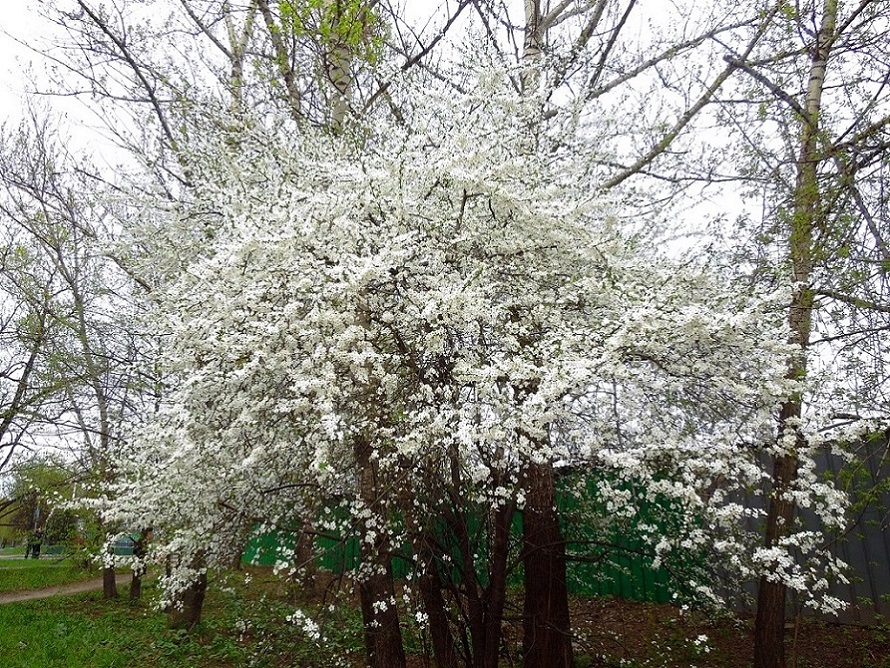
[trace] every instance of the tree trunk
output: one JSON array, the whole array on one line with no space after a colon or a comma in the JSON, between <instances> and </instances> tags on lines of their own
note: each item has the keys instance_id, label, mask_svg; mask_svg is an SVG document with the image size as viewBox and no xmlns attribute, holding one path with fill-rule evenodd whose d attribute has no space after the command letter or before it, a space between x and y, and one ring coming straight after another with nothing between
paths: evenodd
<instances>
[{"instance_id":1,"label":"tree trunk","mask_svg":"<svg viewBox=\"0 0 890 668\"><path fill-rule=\"evenodd\" d=\"M509 548L509 538L515 506L512 502L498 506L492 513L492 537L491 560L489 570L489 583L485 592L485 616L484 645L481 664L477 664L481 668L498 668L502 633L503 612L506 601L507 567Z\"/></svg>"},{"instance_id":2,"label":"tree trunk","mask_svg":"<svg viewBox=\"0 0 890 668\"><path fill-rule=\"evenodd\" d=\"M207 578L206 573L201 573L197 580L192 583L179 595L177 602L168 609L168 623L171 628L191 631L200 623L207 586Z\"/></svg>"},{"instance_id":3,"label":"tree trunk","mask_svg":"<svg viewBox=\"0 0 890 668\"><path fill-rule=\"evenodd\" d=\"M116 576L114 566L103 565L102 573L103 579L103 597L109 600L118 598L118 592L116 584ZM113 551L109 546L108 553L112 555Z\"/></svg>"},{"instance_id":4,"label":"tree trunk","mask_svg":"<svg viewBox=\"0 0 890 668\"><path fill-rule=\"evenodd\" d=\"M359 589L364 627L364 635L369 668L404 668L406 664L397 608L391 568L376 563L375 567L383 570L363 578L359 585Z\"/></svg>"},{"instance_id":5,"label":"tree trunk","mask_svg":"<svg viewBox=\"0 0 890 668\"><path fill-rule=\"evenodd\" d=\"M455 646L455 640L451 628L451 621L442 592L443 585L442 576L437 565L434 546L437 542L437 537L429 525L429 517L422 518L415 515L413 505L414 491L406 487L406 495L401 500L402 510L409 533L413 551L419 566L418 588L427 618L432 645L434 662L437 668L458 668L458 658Z\"/></svg>"},{"instance_id":6,"label":"tree trunk","mask_svg":"<svg viewBox=\"0 0 890 668\"><path fill-rule=\"evenodd\" d=\"M136 601L141 599L141 593L142 579L146 572L145 564L143 560L146 554L148 542L150 538L151 530L149 529L140 533L139 537L136 541L133 549L134 565L129 594L129 601Z\"/></svg>"},{"instance_id":7,"label":"tree trunk","mask_svg":"<svg viewBox=\"0 0 890 668\"><path fill-rule=\"evenodd\" d=\"M526 668L571 668L573 661L571 630L566 579L565 545L561 533L555 502L554 472L551 461L537 463L529 460L524 463L523 478L525 497L523 520L523 560L525 593L524 610L523 663ZM546 33L541 0L524 0L525 19L521 79L523 96L533 95L540 86L539 60L544 50Z\"/></svg>"},{"instance_id":8,"label":"tree trunk","mask_svg":"<svg viewBox=\"0 0 890 668\"><path fill-rule=\"evenodd\" d=\"M405 668L406 662L395 595L395 589L391 566L391 550L381 526L376 528L373 536L366 524L361 527L361 547L362 567L370 567L370 573L362 573L359 590L364 628L364 634L368 664L372 668ZM371 512L372 517L385 517L385 511L379 495L377 466L371 457L373 448L366 438L358 437L354 443L354 454L358 471L359 494L363 503Z\"/></svg>"},{"instance_id":9,"label":"tree trunk","mask_svg":"<svg viewBox=\"0 0 890 668\"><path fill-rule=\"evenodd\" d=\"M114 599L118 598L118 592L116 584L116 575L113 567L104 566L102 571L103 579L103 595L105 599Z\"/></svg>"},{"instance_id":10,"label":"tree trunk","mask_svg":"<svg viewBox=\"0 0 890 668\"><path fill-rule=\"evenodd\" d=\"M470 532L467 515L460 492L462 488L460 460L453 451L451 459L452 492L451 507L447 511L447 518L450 529L454 537L459 556L456 564L460 579L460 586L455 593L460 606L465 627L463 634L466 658L474 668L482 668L486 644L486 607L475 566L475 556L476 552ZM466 642L466 631L469 631L469 643Z\"/></svg>"},{"instance_id":11,"label":"tree trunk","mask_svg":"<svg viewBox=\"0 0 890 668\"><path fill-rule=\"evenodd\" d=\"M566 565L565 548L555 504L555 486L553 466L548 462L541 463L527 462L524 473L525 505L523 517L523 553L525 597L524 613L523 660L524 668L571 668L573 661L571 630L566 579Z\"/></svg>"},{"instance_id":12,"label":"tree trunk","mask_svg":"<svg viewBox=\"0 0 890 668\"><path fill-rule=\"evenodd\" d=\"M129 601L137 601L141 599L142 573L134 571L132 576L129 594Z\"/></svg>"},{"instance_id":13,"label":"tree trunk","mask_svg":"<svg viewBox=\"0 0 890 668\"><path fill-rule=\"evenodd\" d=\"M791 379L804 379L807 372L806 350L809 344L812 327L813 296L811 286L814 251L814 233L824 220L818 177L818 166L822 158L818 147L821 103L826 68L836 25L839 0L824 0L822 23L813 48L802 126L797 180L795 186L789 243L789 252L795 285L789 312L790 341L800 347L801 353L789 361L787 377ZM779 439L792 431L794 435L794 445L790 451L781 449L775 457L764 544L768 548L777 545L788 531L794 516L795 506L788 494L796 484L798 469L798 452L803 443L798 424L802 411L802 395L790 396L782 406L779 422ZM759 584L755 631L754 668L785 668L784 632L787 586L780 580L773 581L763 574Z\"/></svg>"},{"instance_id":14,"label":"tree trunk","mask_svg":"<svg viewBox=\"0 0 890 668\"><path fill-rule=\"evenodd\" d=\"M785 666L784 641L785 610L787 587L783 582L770 580L766 576L762 576L759 583L757 609L755 621L755 668L781 668ZM776 457L774 464L773 479L774 489L770 501L766 529L765 543L768 548L777 543L781 538L792 521L794 514L794 503L782 496L790 488L797 476L798 460L794 455ZM800 404L789 403L783 406L783 413L794 414L796 408L799 414Z\"/></svg>"},{"instance_id":15,"label":"tree trunk","mask_svg":"<svg viewBox=\"0 0 890 668\"><path fill-rule=\"evenodd\" d=\"M315 536L308 521L304 521L297 537L295 558L297 569L297 578L302 591L302 595L307 599L313 597L316 591L317 579L317 568L315 550Z\"/></svg>"},{"instance_id":16,"label":"tree trunk","mask_svg":"<svg viewBox=\"0 0 890 668\"><path fill-rule=\"evenodd\" d=\"M434 564L426 563L425 571L418 580L418 586L427 616L433 648L433 656L437 668L458 668L458 659L453 635L451 631L450 622L441 588L440 575L436 573Z\"/></svg>"}]
</instances>

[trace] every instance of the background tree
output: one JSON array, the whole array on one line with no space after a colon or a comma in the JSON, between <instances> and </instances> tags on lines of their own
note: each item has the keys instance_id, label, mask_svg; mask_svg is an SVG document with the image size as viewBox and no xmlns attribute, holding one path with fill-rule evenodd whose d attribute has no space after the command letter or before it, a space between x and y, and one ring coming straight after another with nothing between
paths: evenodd
<instances>
[{"instance_id":1,"label":"background tree","mask_svg":"<svg viewBox=\"0 0 890 668\"><path fill-rule=\"evenodd\" d=\"M888 416L886 398L874 374L883 375L884 362L870 353L887 337L886 288L882 268L887 256L879 217L884 206L872 198L886 154L887 101L884 91L888 73L873 64L886 57L880 35L887 8L876 2L845 3L829 0L781 7L768 39L748 58L731 58L745 75L739 81L746 99L725 103L744 149L745 179L752 196L761 197L766 214L758 228L759 243L751 246L775 259L765 272L789 271L796 286L788 314L792 342L801 350L788 361L788 377L807 380L806 389L787 398L779 415L779 442L769 453L773 457L772 488L767 516L765 550L780 559L778 546L792 545L797 495L810 484L810 465L800 466L839 427L853 423L864 433L876 430ZM783 633L788 582L767 572L760 580L757 613L755 666L784 666ZM863 366L863 354L872 360Z\"/></svg>"},{"instance_id":2,"label":"background tree","mask_svg":"<svg viewBox=\"0 0 890 668\"><path fill-rule=\"evenodd\" d=\"M137 351L138 330L131 318L132 292L130 280L104 251L99 237L109 216L108 205L99 203L89 171L85 160L74 163L56 139L49 125L34 118L6 137L0 147L0 214L14 244L8 247L9 259L3 278L40 296L42 309L37 320L42 332L39 348L35 345L19 381L33 383L43 402L20 411L18 419L27 419L28 437L46 447L58 448L80 464L75 480L81 484L80 494L88 493L90 483L110 480L113 476L112 463L115 449L119 447L125 421L135 414L151 385L142 378ZM115 596L112 566L106 568L107 595ZM27 284L20 280L22 267L40 268ZM20 344L28 344L30 333L23 329ZM29 303L15 294L20 310ZM12 264L18 257L23 267Z\"/></svg>"},{"instance_id":3,"label":"background tree","mask_svg":"<svg viewBox=\"0 0 890 668\"><path fill-rule=\"evenodd\" d=\"M27 539L39 532L41 541L46 545L55 545L60 544L70 549L75 542L80 528L78 518L74 512L60 508L60 503L71 497L71 472L64 465L45 458L32 458L14 468L7 494L17 501L16 510L10 519L19 536Z\"/></svg>"}]
</instances>

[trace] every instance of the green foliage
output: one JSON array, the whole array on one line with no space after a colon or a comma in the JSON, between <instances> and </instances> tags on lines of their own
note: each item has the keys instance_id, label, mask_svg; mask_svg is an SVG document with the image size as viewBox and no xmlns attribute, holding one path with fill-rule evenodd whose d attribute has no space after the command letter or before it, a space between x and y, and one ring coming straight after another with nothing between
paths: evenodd
<instances>
[{"instance_id":1,"label":"green foliage","mask_svg":"<svg viewBox=\"0 0 890 668\"><path fill-rule=\"evenodd\" d=\"M20 546L22 542L20 534L14 527L10 525L11 520L17 511L17 504L5 505L10 499L0 496L0 531L0 545L5 545L10 546L0 550L0 554L14 553L21 550Z\"/></svg>"},{"instance_id":2,"label":"green foliage","mask_svg":"<svg viewBox=\"0 0 890 668\"><path fill-rule=\"evenodd\" d=\"M372 65L379 61L383 45L383 22L379 14L363 0L281 0L278 5L285 28L299 38L315 38L325 47L346 47L353 56Z\"/></svg>"},{"instance_id":3,"label":"green foliage","mask_svg":"<svg viewBox=\"0 0 890 668\"><path fill-rule=\"evenodd\" d=\"M56 507L59 500L70 496L71 488L70 480L71 474L62 464L46 458L35 458L19 465L11 472L12 478L8 494L11 498L19 499L19 504L10 521L19 537L26 537L38 528L42 532L43 542L49 544L62 543L67 545L76 539L78 528L78 518L76 513Z\"/></svg>"},{"instance_id":4,"label":"green foliage","mask_svg":"<svg viewBox=\"0 0 890 668\"><path fill-rule=\"evenodd\" d=\"M890 440L890 432L880 430L864 434L857 441L840 443L844 448L853 453L853 457L837 472L840 487L853 496L856 500L851 509L852 513L857 513L869 505L880 501L881 497L890 489L890 479L888 481L885 457Z\"/></svg>"},{"instance_id":5,"label":"green foliage","mask_svg":"<svg viewBox=\"0 0 890 668\"><path fill-rule=\"evenodd\" d=\"M794 3L788 2L781 2L779 5L779 11L782 16L789 21L793 21L797 20L798 16L798 10Z\"/></svg>"}]
</instances>

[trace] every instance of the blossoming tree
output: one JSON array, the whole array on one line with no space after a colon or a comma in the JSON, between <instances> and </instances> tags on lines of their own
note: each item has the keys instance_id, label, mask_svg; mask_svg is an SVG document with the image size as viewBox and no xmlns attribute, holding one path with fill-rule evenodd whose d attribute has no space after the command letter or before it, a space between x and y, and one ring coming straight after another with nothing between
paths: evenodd
<instances>
[{"instance_id":1,"label":"blossoming tree","mask_svg":"<svg viewBox=\"0 0 890 668\"><path fill-rule=\"evenodd\" d=\"M524 121L540 109L539 98L517 98L505 74L483 69L469 92L417 90L409 78L401 92L414 101L403 125L356 126L336 136L323 131L288 135L254 124L225 135L204 135L190 147L189 168L199 186L182 216L213 218L213 247L157 295L163 326L172 335L164 361L172 386L157 420L135 440L106 516L125 525L154 527L150 557L170 567L163 584L174 593L210 565L231 563L254 529L344 528L325 513L338 500L362 547L358 574L369 656L373 666L404 663L391 559L406 546L413 558L420 605L442 664L497 665L504 603L511 517L529 502L523 461L608 471L600 487L603 503L632 516L639 495L668 498L681 509L682 525L669 532L648 528L655 559L670 559L671 550L716 547L750 575L758 567L738 522L747 510L730 493L758 481L761 471L752 452L773 439L774 407L790 389L783 363L788 351L780 311L784 292L757 297L703 261L670 262L620 225L612 213L619 203L594 194L585 157L596 148L569 123L552 122L544 128ZM434 538L444 521L460 546L473 508L484 511L487 538L459 564ZM464 656L449 611L454 606L468 614L472 656ZM447 587L447 568L458 568L468 587L456 594ZM698 582L699 594L717 597Z\"/></svg>"}]
</instances>

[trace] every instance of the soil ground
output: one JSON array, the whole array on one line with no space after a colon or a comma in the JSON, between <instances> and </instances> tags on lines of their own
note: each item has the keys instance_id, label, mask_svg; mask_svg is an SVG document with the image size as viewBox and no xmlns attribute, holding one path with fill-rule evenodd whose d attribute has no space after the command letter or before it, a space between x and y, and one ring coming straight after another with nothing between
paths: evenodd
<instances>
[{"instance_id":1,"label":"soil ground","mask_svg":"<svg viewBox=\"0 0 890 668\"><path fill-rule=\"evenodd\" d=\"M753 661L753 619L725 616L709 616L700 612L684 611L675 606L605 599L578 599L573 604L574 624L580 638L575 648L579 666L603 666L602 655L608 657L605 666L684 668L751 668ZM786 627L787 668L890 668L890 625L867 627L833 624L807 617L789 621Z\"/></svg>"},{"instance_id":2,"label":"soil ground","mask_svg":"<svg viewBox=\"0 0 890 668\"><path fill-rule=\"evenodd\" d=\"M594 598L574 597L571 602L576 668L751 668L753 664L753 617L725 614L707 614L673 605L630 601L608 597ZM890 668L890 623L867 627L832 623L809 617L788 620L786 627L786 668ZM508 604L501 666L508 668L521 666L521 600L513 599ZM409 668L429 668L434 664L426 657L409 656Z\"/></svg>"}]
</instances>

